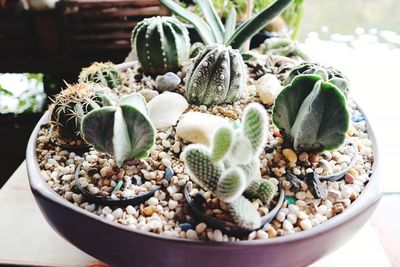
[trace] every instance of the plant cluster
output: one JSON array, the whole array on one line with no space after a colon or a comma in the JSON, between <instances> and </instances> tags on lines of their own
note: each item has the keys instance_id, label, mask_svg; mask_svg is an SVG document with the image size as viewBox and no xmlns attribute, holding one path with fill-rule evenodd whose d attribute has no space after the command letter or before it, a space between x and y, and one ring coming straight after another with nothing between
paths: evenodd
<instances>
[{"instance_id":1,"label":"plant cluster","mask_svg":"<svg viewBox=\"0 0 400 267\"><path fill-rule=\"evenodd\" d=\"M260 45L260 49L262 53L267 54L283 56L287 57L292 56L297 56L303 59L303 60L307 60L307 55L299 48L297 43L291 39L287 37L273 37L265 40L263 44Z\"/></svg>"},{"instance_id":2,"label":"plant cluster","mask_svg":"<svg viewBox=\"0 0 400 267\"><path fill-rule=\"evenodd\" d=\"M260 227L261 222L261 218L255 207L251 203L248 199L255 198L267 203L272 199L276 192L276 187L267 180L261 178L259 167L259 156L266 142L266 135L268 128L268 119L266 111L261 105L253 103L247 106L244 112L242 120L242 126L238 129L234 130L228 127L221 127L215 133L211 148L203 145L195 144L190 145L183 151L183 159L186 167L191 174L191 179L205 189L211 191L223 202L228 203L230 213L237 225L244 228L253 229Z\"/></svg>"},{"instance_id":3,"label":"plant cluster","mask_svg":"<svg viewBox=\"0 0 400 267\"><path fill-rule=\"evenodd\" d=\"M79 75L79 83L90 83L90 82L103 85L111 89L114 89L123 84L123 79L122 75L120 71L113 63L109 62L95 62L88 67L82 69Z\"/></svg>"}]
</instances>

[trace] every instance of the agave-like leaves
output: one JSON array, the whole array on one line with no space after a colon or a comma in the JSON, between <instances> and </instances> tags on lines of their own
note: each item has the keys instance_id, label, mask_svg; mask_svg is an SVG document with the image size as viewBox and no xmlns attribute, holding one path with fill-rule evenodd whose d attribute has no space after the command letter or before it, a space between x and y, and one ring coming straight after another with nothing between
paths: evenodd
<instances>
[{"instance_id":1,"label":"agave-like leaves","mask_svg":"<svg viewBox=\"0 0 400 267\"><path fill-rule=\"evenodd\" d=\"M236 21L237 15L236 10L235 8L231 8L229 12L228 16L225 23L225 28L224 43L226 43L231 37L234 33L236 26Z\"/></svg>"},{"instance_id":2,"label":"agave-like leaves","mask_svg":"<svg viewBox=\"0 0 400 267\"><path fill-rule=\"evenodd\" d=\"M224 39L225 30L224 26L213 5L211 1L209 0L198 0L197 3L199 6L204 16L207 23L210 27L213 33L217 43L223 43Z\"/></svg>"}]
</instances>

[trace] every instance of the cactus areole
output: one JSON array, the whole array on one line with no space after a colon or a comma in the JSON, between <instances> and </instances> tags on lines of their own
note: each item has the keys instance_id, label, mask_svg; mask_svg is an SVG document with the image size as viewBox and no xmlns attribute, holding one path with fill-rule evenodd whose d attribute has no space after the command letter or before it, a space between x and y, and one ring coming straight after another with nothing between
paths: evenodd
<instances>
[{"instance_id":1,"label":"cactus areole","mask_svg":"<svg viewBox=\"0 0 400 267\"><path fill-rule=\"evenodd\" d=\"M242 57L238 51L223 45L214 45L204 48L195 58L193 64L187 76L186 85L186 97L190 103L200 105L216 105L224 103L233 103L239 99L245 87L246 77L246 69Z\"/></svg>"},{"instance_id":2,"label":"cactus areole","mask_svg":"<svg viewBox=\"0 0 400 267\"><path fill-rule=\"evenodd\" d=\"M184 62L189 59L190 47L190 42L188 32L184 25L175 18L171 17L158 17L145 18L144 20L137 24L132 33L131 42L134 55L141 65L145 73L152 75L164 74L170 71L177 72Z\"/></svg>"}]
</instances>

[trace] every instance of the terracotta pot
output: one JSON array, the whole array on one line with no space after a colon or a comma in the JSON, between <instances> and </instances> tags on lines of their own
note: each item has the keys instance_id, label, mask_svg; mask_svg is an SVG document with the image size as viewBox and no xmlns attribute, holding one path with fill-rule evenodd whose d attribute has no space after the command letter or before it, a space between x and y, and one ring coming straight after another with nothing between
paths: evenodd
<instances>
[{"instance_id":1,"label":"terracotta pot","mask_svg":"<svg viewBox=\"0 0 400 267\"><path fill-rule=\"evenodd\" d=\"M272 239L235 242L190 241L185 239L172 238L132 229L125 226L109 222L65 200L52 189L41 176L35 151L35 146L40 125L47 122L49 114L47 113L42 118L31 135L27 149L27 165L31 189L42 212L51 226L62 236L72 244L92 256L113 266L219 266L285 266L306 266L318 260L338 248L351 238L367 221L375 209L383 192L382 181L379 171L379 164L380 158L374 133L368 123L368 129L369 135L373 143L373 149L375 156L372 175L369 182L357 200L344 212L309 230Z\"/></svg>"}]
</instances>

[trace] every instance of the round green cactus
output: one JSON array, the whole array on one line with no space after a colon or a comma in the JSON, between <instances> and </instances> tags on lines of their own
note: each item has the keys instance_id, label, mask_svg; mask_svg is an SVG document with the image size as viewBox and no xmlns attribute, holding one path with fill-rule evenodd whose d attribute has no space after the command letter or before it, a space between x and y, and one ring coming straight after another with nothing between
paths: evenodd
<instances>
[{"instance_id":1,"label":"round green cactus","mask_svg":"<svg viewBox=\"0 0 400 267\"><path fill-rule=\"evenodd\" d=\"M138 23L132 32L131 42L134 56L140 63L145 73L152 75L164 74L171 71L175 72L179 70L183 63L189 59L190 47L190 42L188 32L184 25L175 18L173 17L156 17L147 18Z\"/></svg>"},{"instance_id":2,"label":"round green cactus","mask_svg":"<svg viewBox=\"0 0 400 267\"><path fill-rule=\"evenodd\" d=\"M270 38L267 38L264 42L264 43L260 45L260 49L262 53L267 54L277 55L284 56L297 56L305 60L308 58L306 54L298 47L298 44L291 39L287 37L274 37Z\"/></svg>"},{"instance_id":3,"label":"round green cactus","mask_svg":"<svg viewBox=\"0 0 400 267\"><path fill-rule=\"evenodd\" d=\"M66 89L62 90L53 100L53 105L51 117L51 122L54 130L58 137L68 142L80 139L80 130L81 122L85 114L106 104L111 101L110 98L115 98L114 94L106 87L91 83L83 84L68 85Z\"/></svg>"},{"instance_id":4,"label":"round green cactus","mask_svg":"<svg viewBox=\"0 0 400 267\"><path fill-rule=\"evenodd\" d=\"M293 143L293 149L300 151L319 152L323 150L332 150L337 148L344 142L349 125L349 114L345 98L338 88L329 82L324 82L320 76L314 75L299 75L293 79L292 83L284 88L277 97L275 103L273 110L273 121L277 127L283 131L283 135L289 138Z\"/></svg>"},{"instance_id":5,"label":"round green cactus","mask_svg":"<svg viewBox=\"0 0 400 267\"><path fill-rule=\"evenodd\" d=\"M116 67L113 63L109 62L94 62L92 65L86 68L83 68L79 75L79 83L86 83L91 82L103 85L110 88L110 89L114 89L119 86L123 84L123 78L120 71Z\"/></svg>"},{"instance_id":6,"label":"round green cactus","mask_svg":"<svg viewBox=\"0 0 400 267\"><path fill-rule=\"evenodd\" d=\"M213 45L205 48L196 56L186 79L186 97L190 103L200 105L216 105L224 103L233 103L239 99L245 86L246 78L245 64L239 52L229 47L222 45Z\"/></svg>"}]
</instances>

